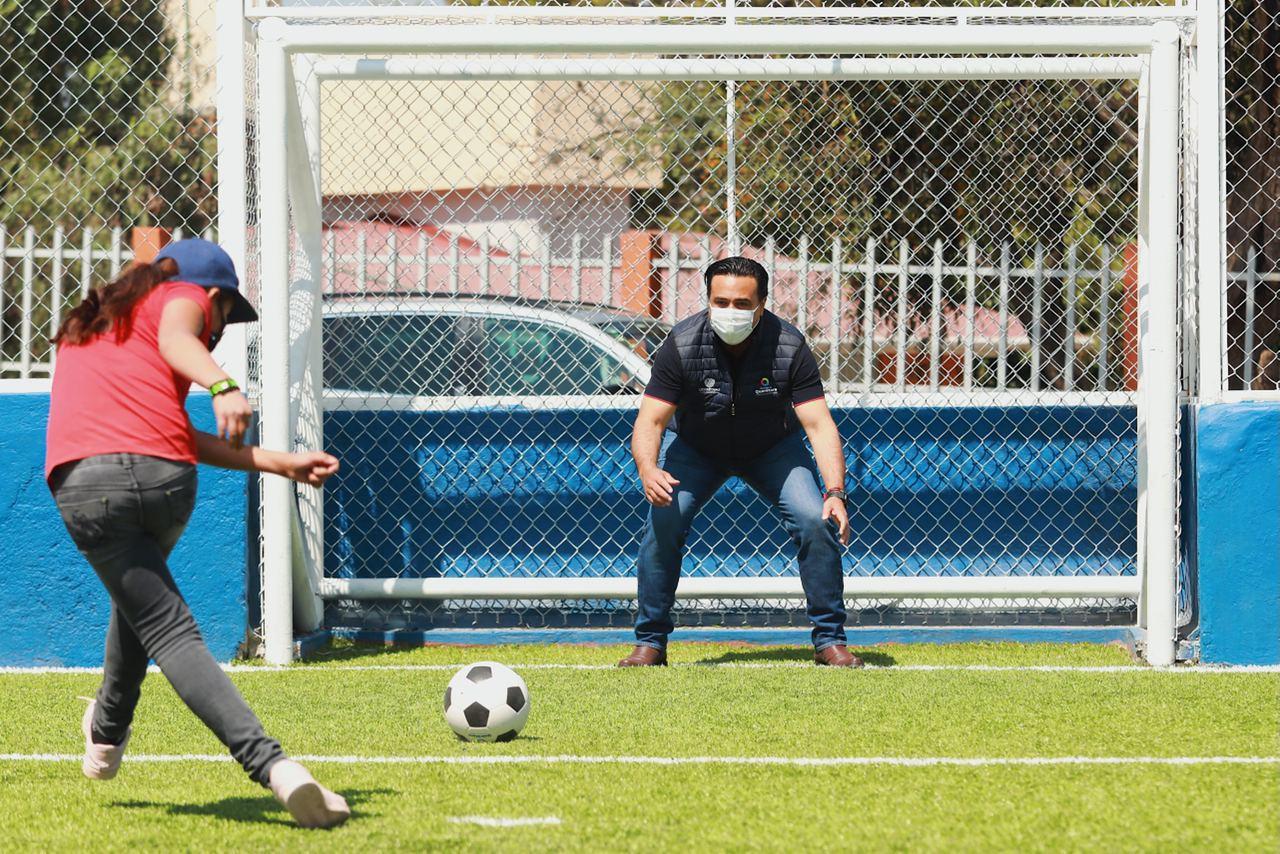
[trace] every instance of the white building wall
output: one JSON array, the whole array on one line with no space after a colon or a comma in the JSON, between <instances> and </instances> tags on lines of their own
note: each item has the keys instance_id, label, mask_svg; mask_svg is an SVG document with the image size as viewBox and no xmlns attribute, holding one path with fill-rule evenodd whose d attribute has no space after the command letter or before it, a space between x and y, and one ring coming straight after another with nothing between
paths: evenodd
<instances>
[{"instance_id":1,"label":"white building wall","mask_svg":"<svg viewBox=\"0 0 1280 854\"><path fill-rule=\"evenodd\" d=\"M609 239L616 254L618 234L629 227L630 191L624 188L519 186L443 193L417 193L400 196L326 196L324 208L325 221L379 219L419 226L435 226L479 241L487 237L491 245L511 253L518 246L522 254L540 256L548 243L553 256L564 257L571 253L574 234L580 235L583 257L600 257L604 239Z\"/></svg>"}]
</instances>

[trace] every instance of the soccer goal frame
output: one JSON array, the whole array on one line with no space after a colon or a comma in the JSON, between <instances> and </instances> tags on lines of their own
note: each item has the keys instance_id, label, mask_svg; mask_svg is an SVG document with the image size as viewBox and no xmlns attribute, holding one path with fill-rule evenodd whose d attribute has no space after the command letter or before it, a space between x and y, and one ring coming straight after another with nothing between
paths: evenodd
<instances>
[{"instance_id":1,"label":"soccer goal frame","mask_svg":"<svg viewBox=\"0 0 1280 854\"><path fill-rule=\"evenodd\" d=\"M642 23L582 26L571 23L514 24L491 21L445 26L314 23L266 16L255 23L258 96L256 112L261 300L261 441L268 448L288 449L323 438L319 339L301 347L290 343L291 279L317 275L321 265L318 137L306 129L318 112L318 79L735 79L895 79L1122 78L1138 80L1140 91L1138 209L1140 383L1138 387L1138 570L1135 576L903 577L845 577L845 597L935 599L1135 598L1150 664L1170 665L1175 658L1178 549L1178 346L1180 80L1177 26L1169 21L1119 25L957 26L877 24L741 24L733 26L732 43L741 60L661 58L667 54L723 54L726 38L720 26ZM636 582L630 578L324 579L320 525L298 526L298 516L323 512L314 490L269 477L262 486L263 630L266 659L278 663L292 659L295 618L314 623L322 599L634 599ZM685 598L795 599L803 596L798 578L685 578L678 593ZM309 63L314 73L300 86L296 63ZM353 55L396 58L354 61L332 57ZM320 299L312 300L312 323L320 323ZM573 59L528 59L526 56L569 54ZM794 53L832 58L776 59Z\"/></svg>"}]
</instances>

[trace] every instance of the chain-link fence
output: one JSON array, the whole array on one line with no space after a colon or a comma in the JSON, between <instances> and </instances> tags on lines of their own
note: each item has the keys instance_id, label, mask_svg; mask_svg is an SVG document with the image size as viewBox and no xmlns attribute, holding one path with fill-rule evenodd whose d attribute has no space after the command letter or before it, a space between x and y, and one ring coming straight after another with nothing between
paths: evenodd
<instances>
[{"instance_id":1,"label":"chain-link fence","mask_svg":"<svg viewBox=\"0 0 1280 854\"><path fill-rule=\"evenodd\" d=\"M744 59L727 53L678 57L704 70L675 80L648 73L645 56L596 59L532 53L479 64L464 57L359 54L298 61L299 81L315 88L322 221L320 274L326 441L346 463L324 498L325 578L630 577L646 510L627 455L630 422L652 353L673 322L703 307L701 271L709 260L739 251L763 261L773 280L770 308L807 333L847 446L855 539L844 557L848 576L1133 576L1137 573L1137 275L1139 90L1129 74L1101 74L1085 59L1070 74L843 79L839 73L776 76L769 62L821 63L801 54ZM208 232L216 214L213 5L211 3L16 4L0 12L5 83L0 85L0 341L2 377L46 377L53 361L47 339L61 310L132 258L132 241ZM793 576L795 559L770 507L733 482L705 509L688 544L688 576ZM329 621L379 626L628 624L627 600L502 603L461 600L382 604L334 596ZM1006 601L851 601L855 623L1133 622L1131 598ZM1234 249L1239 329L1230 375L1249 386L1262 376L1275 292L1269 249ZM1134 21L1133 6L1164 14L1184 3L1024 3L987 13L980 2L945 16L905 0L865 14L882 23L1031 23L1036 7L1080 7L1056 22L1098 25ZM1272 19L1236 11L1228 20L1228 92L1258 93L1230 127L1266 127L1266 65L1260 52ZM259 289L257 64L251 42L245 72L248 127L246 284ZM700 600L682 604L685 623L796 622L791 602ZM1228 138L1228 183L1266 221L1266 191L1243 192L1260 172L1242 151L1269 152L1253 129ZM808 4L749 3L732 13L751 23L831 23ZM386 20L320 4L251 4L322 25ZM466 8L450 19L415 4L387 4L403 23L469 24L516 11ZM726 14L693 2L675 22L723 26ZM620 23L584 8L581 24Z\"/></svg>"},{"instance_id":2,"label":"chain-link fence","mask_svg":"<svg viewBox=\"0 0 1280 854\"><path fill-rule=\"evenodd\" d=\"M131 238L156 240L155 233L135 234L136 227L201 234L213 226L216 212L212 3L154 1L77 3L37 0L0 5L0 226L0 378L48 378L53 360L50 340L63 311L114 274L132 257Z\"/></svg>"},{"instance_id":3,"label":"chain-link fence","mask_svg":"<svg viewBox=\"0 0 1280 854\"><path fill-rule=\"evenodd\" d=\"M1226 252L1225 379L1229 389L1280 390L1280 156L1280 70L1275 63L1280 51L1280 4L1270 0L1228 3L1224 24L1225 112L1225 214Z\"/></svg>"}]
</instances>

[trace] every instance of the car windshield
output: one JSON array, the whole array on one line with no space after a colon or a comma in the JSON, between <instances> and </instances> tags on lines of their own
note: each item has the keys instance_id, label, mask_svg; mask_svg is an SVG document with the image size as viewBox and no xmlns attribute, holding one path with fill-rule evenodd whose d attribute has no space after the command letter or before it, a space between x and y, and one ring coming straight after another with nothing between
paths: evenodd
<instances>
[{"instance_id":1,"label":"car windshield","mask_svg":"<svg viewBox=\"0 0 1280 854\"><path fill-rule=\"evenodd\" d=\"M620 361L602 350L600 346L571 330L539 322L513 318L490 318L485 321L485 363L486 386L490 395L594 395L638 392L638 382Z\"/></svg>"},{"instance_id":2,"label":"car windshield","mask_svg":"<svg viewBox=\"0 0 1280 854\"><path fill-rule=\"evenodd\" d=\"M644 386L631 368L591 336L547 319L422 313L414 314L338 314L324 317L324 379L328 389L346 392L416 396L555 396L639 394Z\"/></svg>"},{"instance_id":3,"label":"car windshield","mask_svg":"<svg viewBox=\"0 0 1280 854\"><path fill-rule=\"evenodd\" d=\"M328 388L374 393L431 396L474 393L473 385L454 368L457 354L454 337L454 318L448 316L408 315L352 315L327 316L324 321L324 381Z\"/></svg>"},{"instance_id":4,"label":"car windshield","mask_svg":"<svg viewBox=\"0 0 1280 854\"><path fill-rule=\"evenodd\" d=\"M595 325L650 363L656 351L670 332L670 326L660 321L641 318L618 317L598 322Z\"/></svg>"}]
</instances>

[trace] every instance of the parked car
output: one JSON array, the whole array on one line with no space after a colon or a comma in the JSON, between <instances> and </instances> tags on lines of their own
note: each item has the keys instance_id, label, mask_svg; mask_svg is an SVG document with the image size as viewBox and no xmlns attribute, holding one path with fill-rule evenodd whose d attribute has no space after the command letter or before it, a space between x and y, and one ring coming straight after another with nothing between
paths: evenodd
<instances>
[{"instance_id":1,"label":"parked car","mask_svg":"<svg viewBox=\"0 0 1280 854\"><path fill-rule=\"evenodd\" d=\"M656 351L671 331L671 325L657 319L614 308L594 307L568 307L561 309L611 335L650 363Z\"/></svg>"},{"instance_id":2,"label":"parked car","mask_svg":"<svg viewBox=\"0 0 1280 854\"><path fill-rule=\"evenodd\" d=\"M632 340L632 335L656 335L648 319L616 312L587 312L597 323L583 319L582 311L569 312L550 306L480 298L427 297L387 299L342 298L326 300L323 316L324 381L326 394L350 399L369 395L402 398L534 398L640 394L649 378L649 365Z\"/></svg>"}]
</instances>

